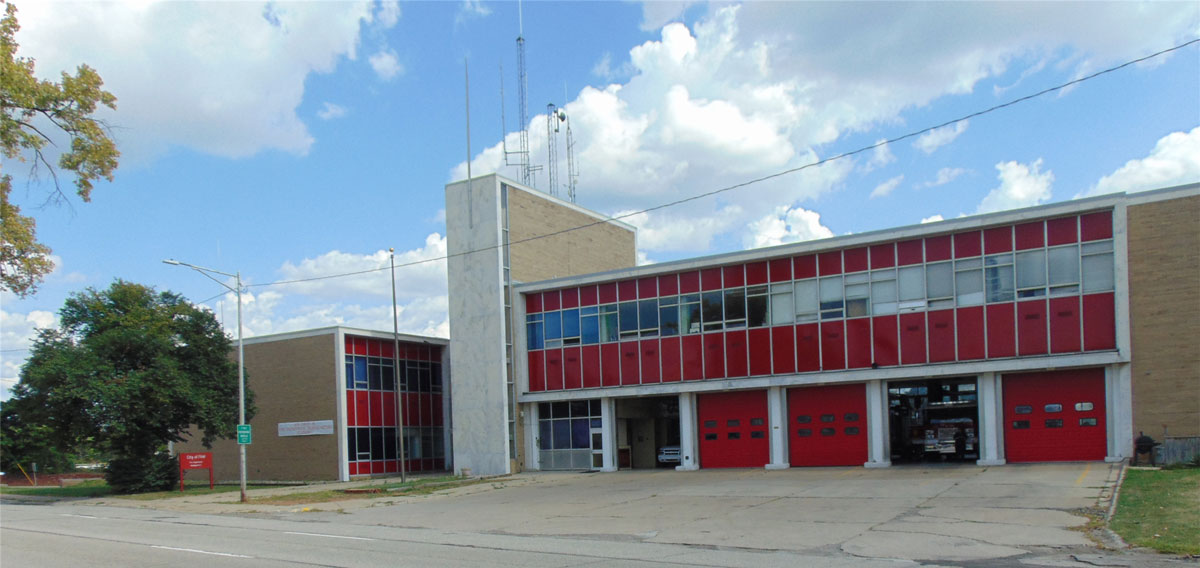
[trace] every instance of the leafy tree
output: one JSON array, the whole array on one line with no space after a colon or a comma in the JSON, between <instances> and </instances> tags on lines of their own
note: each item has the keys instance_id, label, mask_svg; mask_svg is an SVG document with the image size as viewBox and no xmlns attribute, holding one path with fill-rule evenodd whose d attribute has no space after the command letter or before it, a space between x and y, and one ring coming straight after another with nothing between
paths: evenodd
<instances>
[{"instance_id":1,"label":"leafy tree","mask_svg":"<svg viewBox=\"0 0 1200 568\"><path fill-rule=\"evenodd\" d=\"M178 295L119 280L103 291L89 289L71 296L60 311L60 327L40 331L10 402L19 416L19 424L40 427L52 446L65 453L94 446L109 456L108 482L118 491L129 492L167 488L171 485L170 465L163 453L168 442L183 441L193 424L206 447L216 439L233 437L237 420L237 364L229 358L232 343L211 313L197 308ZM248 415L253 413L252 402L248 402Z\"/></svg>"},{"instance_id":2,"label":"leafy tree","mask_svg":"<svg viewBox=\"0 0 1200 568\"><path fill-rule=\"evenodd\" d=\"M6 160L31 161L30 172L34 178L43 167L53 180L54 188L50 201L61 201L66 198L59 184L58 172L46 152L48 144L54 146L54 137L65 133L71 147L59 149L57 167L74 174L76 193L85 202L89 202L94 180L103 178L111 182L118 163L119 153L104 124L94 116L99 104L115 110L116 97L102 89L103 82L97 72L86 65L80 65L73 76L63 71L61 82L38 80L34 74L34 59L16 56L18 45L13 37L19 29L15 5L7 3L4 16L0 20L0 147ZM49 247L37 241L34 218L21 215L20 209L9 201L12 185L11 175L0 171L0 216L2 220L2 238L0 242L0 286L20 296L32 294L42 280L53 268Z\"/></svg>"}]
</instances>

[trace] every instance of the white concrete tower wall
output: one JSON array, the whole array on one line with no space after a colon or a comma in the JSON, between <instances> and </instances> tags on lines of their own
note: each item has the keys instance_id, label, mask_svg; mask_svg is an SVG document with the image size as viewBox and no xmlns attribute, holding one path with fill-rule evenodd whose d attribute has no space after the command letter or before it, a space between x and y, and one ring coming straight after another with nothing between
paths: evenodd
<instances>
[{"instance_id":1,"label":"white concrete tower wall","mask_svg":"<svg viewBox=\"0 0 1200 568\"><path fill-rule=\"evenodd\" d=\"M506 402L504 303L504 277L502 267L502 210L500 202L500 184L497 177L489 176L446 185L446 211L449 297L450 353L453 360L453 385L451 393L453 452L453 464L456 472L468 470L476 476L511 473L507 431L509 406Z\"/></svg>"}]
</instances>

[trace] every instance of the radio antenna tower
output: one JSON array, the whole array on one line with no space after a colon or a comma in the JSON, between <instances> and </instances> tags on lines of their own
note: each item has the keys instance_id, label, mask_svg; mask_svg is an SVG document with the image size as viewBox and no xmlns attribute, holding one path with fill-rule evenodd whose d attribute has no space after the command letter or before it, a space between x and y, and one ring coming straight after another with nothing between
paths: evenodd
<instances>
[{"instance_id":1,"label":"radio antenna tower","mask_svg":"<svg viewBox=\"0 0 1200 568\"><path fill-rule=\"evenodd\" d=\"M506 165L516 165L520 171L522 184L531 187L535 187L534 173L541 170L543 166L530 164L530 158L528 128L529 122L527 104L527 78L525 60L525 40L523 36L523 10L519 1L519 34L516 40L518 63L518 92L520 129L518 150L508 152L506 142L507 131L505 123L504 110L503 65L501 69L502 137ZM515 156L515 163L509 161L509 155Z\"/></svg>"},{"instance_id":2,"label":"radio antenna tower","mask_svg":"<svg viewBox=\"0 0 1200 568\"><path fill-rule=\"evenodd\" d=\"M566 119L565 112L557 108L554 103L547 104L547 156L548 160L547 165L548 172L549 194L553 196L558 196L557 134L559 130L559 122Z\"/></svg>"},{"instance_id":3,"label":"radio antenna tower","mask_svg":"<svg viewBox=\"0 0 1200 568\"><path fill-rule=\"evenodd\" d=\"M579 174L574 156L574 148L575 144L569 119L565 112L560 109L560 114L566 125L565 133L566 139L567 165L567 192L569 201L573 203L576 201L576 190Z\"/></svg>"}]
</instances>

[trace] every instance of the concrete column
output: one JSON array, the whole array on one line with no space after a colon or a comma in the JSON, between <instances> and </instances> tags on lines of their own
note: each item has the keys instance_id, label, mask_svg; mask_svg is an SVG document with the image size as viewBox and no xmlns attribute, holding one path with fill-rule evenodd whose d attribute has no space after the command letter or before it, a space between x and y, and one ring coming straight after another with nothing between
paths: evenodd
<instances>
[{"instance_id":1,"label":"concrete column","mask_svg":"<svg viewBox=\"0 0 1200 568\"><path fill-rule=\"evenodd\" d=\"M698 440L698 429L696 413L696 396L692 393L679 393L679 402L680 436L681 460L680 465L676 466L676 471L694 471L699 469Z\"/></svg>"},{"instance_id":2,"label":"concrete column","mask_svg":"<svg viewBox=\"0 0 1200 568\"><path fill-rule=\"evenodd\" d=\"M872 380L866 382L868 440L868 462L864 463L864 467L871 468L891 467L888 431L887 385L884 380Z\"/></svg>"},{"instance_id":3,"label":"concrete column","mask_svg":"<svg viewBox=\"0 0 1200 568\"><path fill-rule=\"evenodd\" d=\"M1105 370L1105 396L1107 440L1107 449L1106 462L1119 462L1133 455L1133 436L1131 382L1131 365L1126 363L1107 366Z\"/></svg>"},{"instance_id":4,"label":"concrete column","mask_svg":"<svg viewBox=\"0 0 1200 568\"><path fill-rule=\"evenodd\" d=\"M608 397L600 398L601 411L602 445L602 472L614 472L618 470L617 449L615 399Z\"/></svg>"},{"instance_id":5,"label":"concrete column","mask_svg":"<svg viewBox=\"0 0 1200 568\"><path fill-rule=\"evenodd\" d=\"M770 443L770 462L764 467L769 470L786 469L790 467L787 445L787 427L786 407L783 387L769 387L767 392L768 400L768 420Z\"/></svg>"},{"instance_id":6,"label":"concrete column","mask_svg":"<svg viewBox=\"0 0 1200 568\"><path fill-rule=\"evenodd\" d=\"M540 470L540 447L538 443L540 434L539 419L539 406L536 402L522 405L522 414L524 422L524 430L525 446L526 450L524 454L525 462L524 466L526 470L535 471Z\"/></svg>"},{"instance_id":7,"label":"concrete column","mask_svg":"<svg viewBox=\"0 0 1200 568\"><path fill-rule=\"evenodd\" d=\"M1002 465L1006 463L1003 447L1003 405L1001 388L999 376L994 371L980 374L977 381L978 422L977 435L979 442L979 458L976 463L981 466Z\"/></svg>"}]
</instances>

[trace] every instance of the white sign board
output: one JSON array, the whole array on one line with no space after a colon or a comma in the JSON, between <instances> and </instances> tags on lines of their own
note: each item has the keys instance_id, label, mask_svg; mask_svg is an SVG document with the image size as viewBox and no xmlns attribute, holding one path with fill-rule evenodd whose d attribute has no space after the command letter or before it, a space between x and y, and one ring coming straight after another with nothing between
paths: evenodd
<instances>
[{"instance_id":1,"label":"white sign board","mask_svg":"<svg viewBox=\"0 0 1200 568\"><path fill-rule=\"evenodd\" d=\"M332 435L334 432L333 420L321 420L319 421L293 422L287 423L278 423L278 437L302 436L323 435Z\"/></svg>"}]
</instances>

